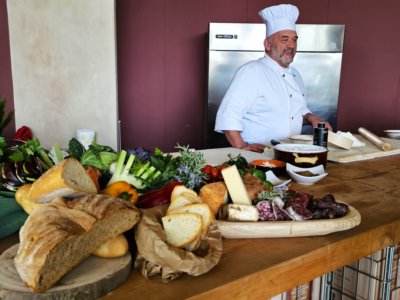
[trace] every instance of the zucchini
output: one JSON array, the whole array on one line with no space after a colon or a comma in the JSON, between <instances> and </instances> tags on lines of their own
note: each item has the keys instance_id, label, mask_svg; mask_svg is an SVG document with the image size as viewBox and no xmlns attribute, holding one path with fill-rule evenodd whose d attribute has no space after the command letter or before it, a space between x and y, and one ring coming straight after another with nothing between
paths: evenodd
<instances>
[{"instance_id":1,"label":"zucchini","mask_svg":"<svg viewBox=\"0 0 400 300\"><path fill-rule=\"evenodd\" d=\"M1 219L11 213L23 210L21 206L16 202L15 198L8 198L0 196L0 219Z\"/></svg>"},{"instance_id":2,"label":"zucchini","mask_svg":"<svg viewBox=\"0 0 400 300\"><path fill-rule=\"evenodd\" d=\"M0 218L0 239L12 234L18 231L25 222L28 216L23 210L20 210L7 215Z\"/></svg>"}]
</instances>

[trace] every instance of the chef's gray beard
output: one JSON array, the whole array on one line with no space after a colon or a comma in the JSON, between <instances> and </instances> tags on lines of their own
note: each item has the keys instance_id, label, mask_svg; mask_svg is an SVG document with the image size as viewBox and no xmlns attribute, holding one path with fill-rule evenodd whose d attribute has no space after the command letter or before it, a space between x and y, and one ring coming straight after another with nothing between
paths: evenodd
<instances>
[{"instance_id":1,"label":"chef's gray beard","mask_svg":"<svg viewBox=\"0 0 400 300\"><path fill-rule=\"evenodd\" d=\"M280 53L275 49L271 49L272 58L273 57L274 57L278 60L281 65L288 67L290 63L292 63L294 56L294 55L290 58L285 57L285 53L289 51L285 49L282 53Z\"/></svg>"}]
</instances>

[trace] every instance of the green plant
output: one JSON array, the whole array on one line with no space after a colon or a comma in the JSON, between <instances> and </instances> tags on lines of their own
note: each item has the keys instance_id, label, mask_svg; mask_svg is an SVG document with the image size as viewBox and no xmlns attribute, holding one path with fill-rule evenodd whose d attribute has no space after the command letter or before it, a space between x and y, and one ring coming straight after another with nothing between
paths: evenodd
<instances>
[{"instance_id":1,"label":"green plant","mask_svg":"<svg viewBox=\"0 0 400 300\"><path fill-rule=\"evenodd\" d=\"M0 135L4 134L3 133L4 128L6 128L11 121L14 116L14 110L9 111L7 115L5 117L5 111L6 99L4 96L0 101Z\"/></svg>"}]
</instances>

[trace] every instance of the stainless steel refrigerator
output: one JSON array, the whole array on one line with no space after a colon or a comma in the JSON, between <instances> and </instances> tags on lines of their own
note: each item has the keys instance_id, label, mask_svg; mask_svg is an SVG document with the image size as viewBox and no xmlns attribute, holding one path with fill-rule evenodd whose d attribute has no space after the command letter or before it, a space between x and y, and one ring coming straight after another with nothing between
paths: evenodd
<instances>
[{"instance_id":1,"label":"stainless steel refrigerator","mask_svg":"<svg viewBox=\"0 0 400 300\"><path fill-rule=\"evenodd\" d=\"M297 53L292 64L300 73L306 86L308 105L311 111L329 121L336 131L336 123L343 49L344 31L344 25L297 25L296 29L299 37ZM265 38L266 29L264 24L236 23L209 23L208 95L208 100L206 128L206 148L215 148L229 146L224 135L214 131L215 119L218 108L234 74L238 67L251 60L258 59L264 55L264 49L263 42ZM313 129L309 126L303 126L303 134L311 133Z\"/></svg>"}]
</instances>

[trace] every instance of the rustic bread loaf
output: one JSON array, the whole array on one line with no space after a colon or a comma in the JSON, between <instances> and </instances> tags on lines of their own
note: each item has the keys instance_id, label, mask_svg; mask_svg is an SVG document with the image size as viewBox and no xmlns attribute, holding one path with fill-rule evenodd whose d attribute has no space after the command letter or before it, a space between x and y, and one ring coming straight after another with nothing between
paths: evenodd
<instances>
[{"instance_id":1,"label":"rustic bread loaf","mask_svg":"<svg viewBox=\"0 0 400 300\"><path fill-rule=\"evenodd\" d=\"M119 235L107 241L100 246L93 254L99 257L108 258L120 257L125 255L128 251L129 249L129 245L126 237L122 234Z\"/></svg>"},{"instance_id":2,"label":"rustic bread loaf","mask_svg":"<svg viewBox=\"0 0 400 300\"><path fill-rule=\"evenodd\" d=\"M202 198L203 202L207 203L209 206L214 216L218 213L219 209L226 203L228 202L228 191L226 186L224 182L222 181L218 181L220 182L215 182L207 184L202 187L199 192L199 196Z\"/></svg>"},{"instance_id":3,"label":"rustic bread loaf","mask_svg":"<svg viewBox=\"0 0 400 300\"><path fill-rule=\"evenodd\" d=\"M132 228L140 220L140 211L128 202L108 196L96 194L97 195L88 195L69 200L62 198L56 199L50 203L33 210L20 231L20 243L15 260L16 269L24 282L36 292L43 292L51 287L66 273L86 258L108 240Z\"/></svg>"},{"instance_id":4,"label":"rustic bread loaf","mask_svg":"<svg viewBox=\"0 0 400 300\"><path fill-rule=\"evenodd\" d=\"M65 197L72 198L81 196L87 194L93 194L97 193L97 189L96 185L87 173L81 163L77 160L73 158L69 158L64 160L48 170L33 183L29 191L28 198L31 201L39 203L47 203L58 197Z\"/></svg>"}]
</instances>

